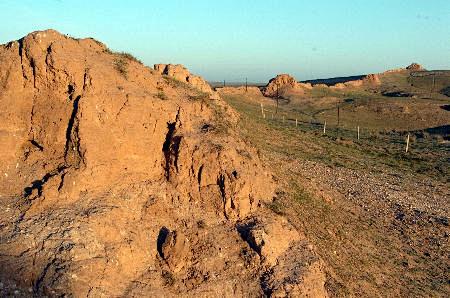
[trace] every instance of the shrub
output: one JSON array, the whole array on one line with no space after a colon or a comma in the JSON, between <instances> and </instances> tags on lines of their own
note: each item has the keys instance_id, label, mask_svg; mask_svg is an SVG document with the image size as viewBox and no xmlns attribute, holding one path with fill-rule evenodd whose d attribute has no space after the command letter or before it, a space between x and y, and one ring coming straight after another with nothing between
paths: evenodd
<instances>
[{"instance_id":1,"label":"shrub","mask_svg":"<svg viewBox=\"0 0 450 298\"><path fill-rule=\"evenodd\" d=\"M156 96L160 99L163 100L167 100L168 98L166 94L165 94L163 90L159 90Z\"/></svg>"},{"instance_id":2,"label":"shrub","mask_svg":"<svg viewBox=\"0 0 450 298\"><path fill-rule=\"evenodd\" d=\"M128 61L122 58L116 58L113 63L116 70L127 79L128 75Z\"/></svg>"},{"instance_id":3,"label":"shrub","mask_svg":"<svg viewBox=\"0 0 450 298\"><path fill-rule=\"evenodd\" d=\"M274 200L274 201L268 204L267 203L267 207L275 213L279 215L284 215L284 207L282 203L278 200Z\"/></svg>"}]
</instances>

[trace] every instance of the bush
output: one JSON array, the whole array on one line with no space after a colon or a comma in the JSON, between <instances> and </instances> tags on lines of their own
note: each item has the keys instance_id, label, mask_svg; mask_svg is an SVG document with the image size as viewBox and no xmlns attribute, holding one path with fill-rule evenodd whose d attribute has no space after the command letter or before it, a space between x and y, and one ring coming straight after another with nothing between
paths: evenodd
<instances>
[{"instance_id":1,"label":"bush","mask_svg":"<svg viewBox=\"0 0 450 298\"><path fill-rule=\"evenodd\" d=\"M157 97L162 100L167 100L168 98L164 92L163 91L159 91L157 94Z\"/></svg>"},{"instance_id":2,"label":"bush","mask_svg":"<svg viewBox=\"0 0 450 298\"><path fill-rule=\"evenodd\" d=\"M128 61L122 58L116 58L113 63L116 70L127 79L128 77Z\"/></svg>"}]
</instances>

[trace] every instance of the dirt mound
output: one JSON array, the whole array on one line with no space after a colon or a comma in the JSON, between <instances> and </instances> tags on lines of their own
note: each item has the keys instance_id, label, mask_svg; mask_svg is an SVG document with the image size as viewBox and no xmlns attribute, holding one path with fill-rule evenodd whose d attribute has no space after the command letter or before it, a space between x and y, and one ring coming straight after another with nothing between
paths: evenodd
<instances>
[{"instance_id":1,"label":"dirt mound","mask_svg":"<svg viewBox=\"0 0 450 298\"><path fill-rule=\"evenodd\" d=\"M410 65L404 68L391 69L383 72L384 73L378 74L380 75L384 75L392 73L408 73L408 71L419 71L426 70L423 66L417 63L411 63Z\"/></svg>"},{"instance_id":2,"label":"dirt mound","mask_svg":"<svg viewBox=\"0 0 450 298\"><path fill-rule=\"evenodd\" d=\"M162 75L166 75L182 82L188 83L203 92L210 93L214 93L211 87L202 77L191 74L184 66L179 64L175 65L171 64L155 64L154 67L155 71Z\"/></svg>"},{"instance_id":3,"label":"dirt mound","mask_svg":"<svg viewBox=\"0 0 450 298\"><path fill-rule=\"evenodd\" d=\"M338 83L334 85L330 86L329 87L333 89L340 89L353 88L360 87L363 85L363 81L361 80L357 80L353 81L349 81L344 83Z\"/></svg>"},{"instance_id":4,"label":"dirt mound","mask_svg":"<svg viewBox=\"0 0 450 298\"><path fill-rule=\"evenodd\" d=\"M324 264L315 253L312 247L307 241L304 235L299 234L289 222L284 217L267 214L263 216L258 216L252 217L243 221L238 223L238 229L242 236L259 255L266 272L262 277L262 283L264 292L267 296L278 297L327 297L327 293L325 289ZM299 278L303 279L304 283L298 283ZM308 267L298 266L301 264L308 264Z\"/></svg>"},{"instance_id":5,"label":"dirt mound","mask_svg":"<svg viewBox=\"0 0 450 298\"><path fill-rule=\"evenodd\" d=\"M300 258L316 258L311 249L304 249L306 240L297 245L283 245L281 252L271 257L269 251L278 250L276 241L295 232L286 225L276 228L277 232L263 238L268 247L261 256L239 232L239 222L266 213L264 203L272 200L274 186L269 174L263 169L257 152L236 136L238 115L224 102L179 81L194 82L188 71L178 66L160 66L150 69L128 54L113 53L104 45L92 39L72 39L52 30L31 33L23 38L0 47L0 141L3 145L0 157L0 226L0 281L11 280L26 289L31 288L33 295L116 296L174 296L206 296L219 295L257 296L266 291L297 291L311 287L322 292L324 286L307 278L312 271L320 282L324 275L313 262L300 262ZM294 269L290 255L298 256L299 261ZM266 260L279 260L266 266Z\"/></svg>"},{"instance_id":6,"label":"dirt mound","mask_svg":"<svg viewBox=\"0 0 450 298\"><path fill-rule=\"evenodd\" d=\"M356 88L365 86L369 86L380 85L381 81L378 74L369 74L358 80L353 80L342 83L338 83L332 86L330 86L330 88L337 89ZM317 86L316 84L315 87Z\"/></svg>"},{"instance_id":7,"label":"dirt mound","mask_svg":"<svg viewBox=\"0 0 450 298\"><path fill-rule=\"evenodd\" d=\"M311 83L298 83L298 85L302 88L309 90L311 90L313 87Z\"/></svg>"},{"instance_id":8,"label":"dirt mound","mask_svg":"<svg viewBox=\"0 0 450 298\"><path fill-rule=\"evenodd\" d=\"M328 88L341 90L341 89L365 87L382 84L378 74L371 74L363 76L349 77L339 78L333 79L317 80L313 83L309 82L299 83L291 76L287 74L281 74L269 81L268 85L264 88L263 94L268 97L290 97L291 95L298 96L304 95L306 91L312 90L314 88ZM329 81L325 84L318 81Z\"/></svg>"},{"instance_id":9,"label":"dirt mound","mask_svg":"<svg viewBox=\"0 0 450 298\"><path fill-rule=\"evenodd\" d=\"M301 93L303 90L297 81L291 76L287 74L280 74L273 78L272 78L264 89L263 94L268 97L273 97L282 96L286 93L294 91Z\"/></svg>"},{"instance_id":10,"label":"dirt mound","mask_svg":"<svg viewBox=\"0 0 450 298\"><path fill-rule=\"evenodd\" d=\"M406 67L407 70L416 71L426 70L419 64L417 63L413 63Z\"/></svg>"},{"instance_id":11,"label":"dirt mound","mask_svg":"<svg viewBox=\"0 0 450 298\"><path fill-rule=\"evenodd\" d=\"M377 85L381 84L381 82L378 74L368 74L363 80L364 83L372 84Z\"/></svg>"}]
</instances>

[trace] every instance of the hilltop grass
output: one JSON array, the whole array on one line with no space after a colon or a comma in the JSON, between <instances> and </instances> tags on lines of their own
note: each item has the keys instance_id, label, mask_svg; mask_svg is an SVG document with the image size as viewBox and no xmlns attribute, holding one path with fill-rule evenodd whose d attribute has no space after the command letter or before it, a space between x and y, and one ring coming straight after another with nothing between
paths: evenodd
<instances>
[{"instance_id":1,"label":"hilltop grass","mask_svg":"<svg viewBox=\"0 0 450 298\"><path fill-rule=\"evenodd\" d=\"M131 54L130 53L122 52L112 52L110 49L106 48L106 52L112 55L114 55L114 59L113 62L115 69L126 79L128 79L128 70L129 64L130 62L134 62L143 65L143 63L138 59Z\"/></svg>"},{"instance_id":2,"label":"hilltop grass","mask_svg":"<svg viewBox=\"0 0 450 298\"><path fill-rule=\"evenodd\" d=\"M129 61L133 61L139 64L143 65L142 61L137 58L131 54L126 52L116 52L115 55L121 58Z\"/></svg>"}]
</instances>

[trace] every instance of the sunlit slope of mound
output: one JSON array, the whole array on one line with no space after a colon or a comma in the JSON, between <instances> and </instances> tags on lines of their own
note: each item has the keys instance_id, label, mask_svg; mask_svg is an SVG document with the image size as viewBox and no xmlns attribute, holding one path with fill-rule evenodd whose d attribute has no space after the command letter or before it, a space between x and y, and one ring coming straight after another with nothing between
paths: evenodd
<instances>
[{"instance_id":1,"label":"sunlit slope of mound","mask_svg":"<svg viewBox=\"0 0 450 298\"><path fill-rule=\"evenodd\" d=\"M275 197L273 179L262 165L258 152L237 134L239 115L207 87L203 79L190 74L183 66L165 65L161 72L146 67L129 54L112 52L104 45L92 39L73 39L52 30L31 33L22 39L0 46L0 173L0 280L9 280L32 291L26 295L43 296L197 296L259 296L271 293L282 295L296 293L325 295L323 264L306 238L285 220L265 208Z\"/></svg>"}]
</instances>

